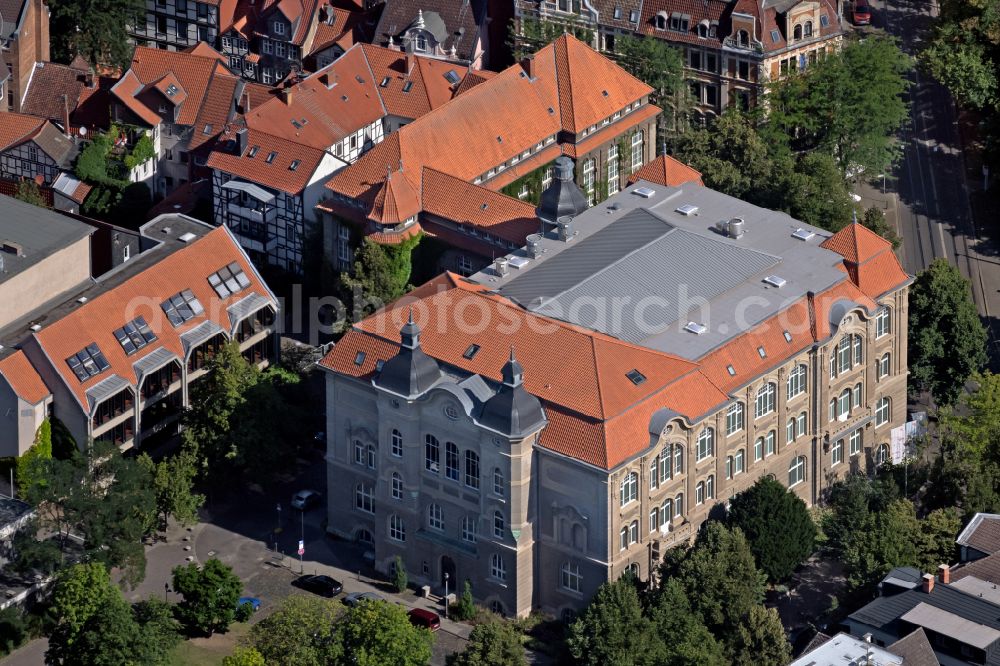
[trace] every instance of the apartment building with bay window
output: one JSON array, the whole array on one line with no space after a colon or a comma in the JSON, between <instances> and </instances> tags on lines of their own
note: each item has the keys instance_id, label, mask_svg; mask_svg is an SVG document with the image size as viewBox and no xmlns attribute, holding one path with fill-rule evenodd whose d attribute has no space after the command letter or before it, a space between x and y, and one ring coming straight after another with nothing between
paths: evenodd
<instances>
[{"instance_id":1,"label":"apartment building with bay window","mask_svg":"<svg viewBox=\"0 0 1000 666\"><path fill-rule=\"evenodd\" d=\"M689 182L674 187L641 180L601 204L561 220L538 238L468 278L446 273L353 327L320 362L327 373L328 531L366 544L377 569L387 573L400 556L411 579L443 593L446 574L453 591L469 579L476 599L499 613L523 615L535 609L567 616L584 606L601 583L631 571L646 580L666 549L690 541L715 504L724 502L764 475L773 476L810 504L820 501L831 484L852 470L872 472L886 457L891 428L905 421L908 277L887 242L858 224L832 234Z\"/></svg>"}]
</instances>

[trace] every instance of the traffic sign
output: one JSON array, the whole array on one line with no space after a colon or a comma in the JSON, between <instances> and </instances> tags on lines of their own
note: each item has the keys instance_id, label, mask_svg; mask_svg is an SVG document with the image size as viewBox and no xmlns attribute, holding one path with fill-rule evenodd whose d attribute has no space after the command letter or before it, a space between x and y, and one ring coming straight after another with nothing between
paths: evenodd
<instances>
[{"instance_id":1,"label":"traffic sign","mask_svg":"<svg viewBox=\"0 0 1000 666\"><path fill-rule=\"evenodd\" d=\"M303 540L299 540L298 550L298 554L301 556L304 555L304 542Z\"/></svg>"}]
</instances>

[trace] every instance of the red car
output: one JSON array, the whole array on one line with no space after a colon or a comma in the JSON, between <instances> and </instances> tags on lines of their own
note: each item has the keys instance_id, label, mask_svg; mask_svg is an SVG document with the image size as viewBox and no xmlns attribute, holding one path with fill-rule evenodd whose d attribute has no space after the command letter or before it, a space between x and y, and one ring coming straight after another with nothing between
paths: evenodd
<instances>
[{"instance_id":1,"label":"red car","mask_svg":"<svg viewBox=\"0 0 1000 666\"><path fill-rule=\"evenodd\" d=\"M853 8L853 21L855 25L869 25L871 22L871 9L867 0L855 0Z\"/></svg>"},{"instance_id":2,"label":"red car","mask_svg":"<svg viewBox=\"0 0 1000 666\"><path fill-rule=\"evenodd\" d=\"M409 611L408 615L411 623L416 626L425 628L433 632L440 629L440 618L438 614L428 610L416 608Z\"/></svg>"}]
</instances>

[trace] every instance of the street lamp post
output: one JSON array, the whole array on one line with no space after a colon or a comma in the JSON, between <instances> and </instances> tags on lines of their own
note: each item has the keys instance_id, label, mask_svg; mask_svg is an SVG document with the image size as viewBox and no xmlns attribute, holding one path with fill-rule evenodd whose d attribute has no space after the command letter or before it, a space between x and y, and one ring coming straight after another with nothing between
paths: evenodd
<instances>
[{"instance_id":1,"label":"street lamp post","mask_svg":"<svg viewBox=\"0 0 1000 666\"><path fill-rule=\"evenodd\" d=\"M165 602L168 602L169 584L170 583L165 582L164 584L164 588Z\"/></svg>"},{"instance_id":2,"label":"street lamp post","mask_svg":"<svg viewBox=\"0 0 1000 666\"><path fill-rule=\"evenodd\" d=\"M275 531L275 553L277 556L278 550L278 544L279 536L281 529L281 505L279 502L276 506L277 514L277 525Z\"/></svg>"},{"instance_id":3,"label":"street lamp post","mask_svg":"<svg viewBox=\"0 0 1000 666\"><path fill-rule=\"evenodd\" d=\"M445 589L444 610L444 614L445 618L448 618L448 611L449 601L448 590L449 572L444 572Z\"/></svg>"},{"instance_id":4,"label":"street lamp post","mask_svg":"<svg viewBox=\"0 0 1000 666\"><path fill-rule=\"evenodd\" d=\"M304 547L304 517L305 511L304 509L300 512L301 520L301 542ZM299 551L300 561L300 573L304 573L303 551L300 547Z\"/></svg>"}]
</instances>

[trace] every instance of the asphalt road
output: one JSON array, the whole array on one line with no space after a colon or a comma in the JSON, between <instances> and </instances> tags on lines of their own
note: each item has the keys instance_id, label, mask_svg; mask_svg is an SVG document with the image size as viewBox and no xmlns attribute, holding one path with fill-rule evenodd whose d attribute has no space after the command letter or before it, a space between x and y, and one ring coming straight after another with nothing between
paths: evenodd
<instances>
[{"instance_id":1,"label":"asphalt road","mask_svg":"<svg viewBox=\"0 0 1000 666\"><path fill-rule=\"evenodd\" d=\"M913 85L909 92L911 107L910 123L901 136L905 151L887 186L898 195L897 222L903 241L901 258L906 271L914 275L924 269L936 258L945 258L970 279L976 303L990 331L990 349L995 365L1000 358L1000 349L996 346L1000 329L996 320L1000 313L1000 248L975 226L971 210L954 103L947 89L921 72L915 71L910 74ZM923 0L887 0L876 3L875 19L877 26L900 38L903 49L913 56L920 50L938 11L936 2Z\"/></svg>"}]
</instances>

